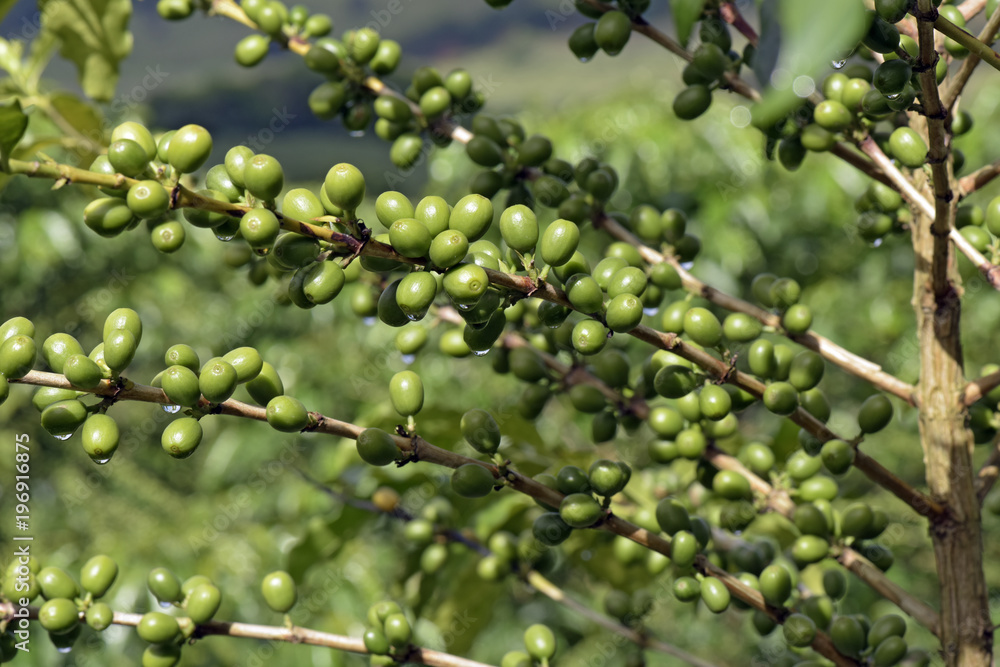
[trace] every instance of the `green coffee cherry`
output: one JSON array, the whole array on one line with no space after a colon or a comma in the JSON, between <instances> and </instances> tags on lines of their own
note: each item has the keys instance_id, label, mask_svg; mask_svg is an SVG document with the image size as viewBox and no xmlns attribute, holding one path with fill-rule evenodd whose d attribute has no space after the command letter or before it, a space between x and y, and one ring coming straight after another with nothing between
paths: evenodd
<instances>
[{"instance_id":1,"label":"green coffee cherry","mask_svg":"<svg viewBox=\"0 0 1000 667\"><path fill-rule=\"evenodd\" d=\"M147 585L151 593L161 602L177 602L183 599L180 580L167 568L160 567L152 569L147 578Z\"/></svg>"},{"instance_id":2,"label":"green coffee cherry","mask_svg":"<svg viewBox=\"0 0 1000 667\"><path fill-rule=\"evenodd\" d=\"M247 383L246 387L254 401L263 406L267 405L269 401L275 397L284 393L283 383L272 365L267 362L263 362L260 373L252 380Z\"/></svg>"},{"instance_id":3,"label":"green coffee cherry","mask_svg":"<svg viewBox=\"0 0 1000 667\"><path fill-rule=\"evenodd\" d=\"M64 439L72 434L86 420L88 413L86 406L78 400L73 399L55 401L44 408L41 414L41 426L52 435Z\"/></svg>"},{"instance_id":4,"label":"green coffee cherry","mask_svg":"<svg viewBox=\"0 0 1000 667\"><path fill-rule=\"evenodd\" d=\"M444 275L443 284L444 289L455 303L460 307L473 307L485 293L489 285L489 278L485 271L480 267L474 264L461 264L452 268Z\"/></svg>"},{"instance_id":5,"label":"green coffee cherry","mask_svg":"<svg viewBox=\"0 0 1000 667\"><path fill-rule=\"evenodd\" d=\"M212 138L206 129L198 125L191 124L184 126L177 130L171 138L167 153L167 157L171 166L180 173L192 173L202 166L212 151Z\"/></svg>"},{"instance_id":6,"label":"green coffee cherry","mask_svg":"<svg viewBox=\"0 0 1000 667\"><path fill-rule=\"evenodd\" d=\"M169 454L175 458L181 459L189 457L193 453L200 443L203 435L203 430L198 420L188 417L183 417L170 422L161 434L161 447Z\"/></svg>"},{"instance_id":7,"label":"green coffee cherry","mask_svg":"<svg viewBox=\"0 0 1000 667\"><path fill-rule=\"evenodd\" d=\"M357 450L362 459L371 465L382 466L394 462L400 453L391 435L384 431L376 428L367 428L359 434L356 441Z\"/></svg>"},{"instance_id":8,"label":"green coffee cherry","mask_svg":"<svg viewBox=\"0 0 1000 667\"><path fill-rule=\"evenodd\" d=\"M816 624L808 616L798 613L793 613L784 620L783 631L785 639L790 646L798 647L802 647L810 645L815 637L817 631Z\"/></svg>"},{"instance_id":9,"label":"green coffee cherry","mask_svg":"<svg viewBox=\"0 0 1000 667\"><path fill-rule=\"evenodd\" d=\"M105 555L97 555L88 560L81 570L81 583L85 591L97 598L103 597L118 575L118 566L111 558Z\"/></svg>"},{"instance_id":10,"label":"green coffee cherry","mask_svg":"<svg viewBox=\"0 0 1000 667\"><path fill-rule=\"evenodd\" d=\"M117 449L120 439L120 433L116 420L104 414L92 414L84 421L81 431L83 449L96 463L106 463Z\"/></svg>"},{"instance_id":11,"label":"green coffee cherry","mask_svg":"<svg viewBox=\"0 0 1000 667\"><path fill-rule=\"evenodd\" d=\"M249 193L257 199L265 201L273 201L280 193L284 184L284 173L279 161L270 155L258 154L246 159L240 176L244 186ZM230 171L233 182L237 184L237 180Z\"/></svg>"},{"instance_id":12,"label":"green coffee cherry","mask_svg":"<svg viewBox=\"0 0 1000 667\"><path fill-rule=\"evenodd\" d=\"M624 333L630 331L640 324L643 313L642 300L631 294L626 293L617 295L608 303L606 313L606 320L609 329L617 333Z\"/></svg>"},{"instance_id":13,"label":"green coffee cherry","mask_svg":"<svg viewBox=\"0 0 1000 667\"><path fill-rule=\"evenodd\" d=\"M539 253L545 263L557 267L569 261L576 251L579 244L580 236L579 229L576 224L568 220L557 219L548 226L542 236L539 243Z\"/></svg>"},{"instance_id":14,"label":"green coffee cherry","mask_svg":"<svg viewBox=\"0 0 1000 667\"><path fill-rule=\"evenodd\" d=\"M721 613L728 608L731 600L731 594L722 581L714 577L704 577L701 583L701 596L707 608L714 613Z\"/></svg>"},{"instance_id":15,"label":"green coffee cherry","mask_svg":"<svg viewBox=\"0 0 1000 667\"><path fill-rule=\"evenodd\" d=\"M17 334L4 339L0 346L0 373L9 379L18 379L24 377L33 367L37 355L35 341L27 335Z\"/></svg>"},{"instance_id":16,"label":"green coffee cherry","mask_svg":"<svg viewBox=\"0 0 1000 667\"><path fill-rule=\"evenodd\" d=\"M858 423L859 427L863 433L874 433L882 429L889 424L893 415L893 410L892 405L883 394L877 394L870 397L863 402L858 414Z\"/></svg>"},{"instance_id":17,"label":"green coffee cherry","mask_svg":"<svg viewBox=\"0 0 1000 667\"><path fill-rule=\"evenodd\" d=\"M164 645L152 645L147 647L143 653L142 658L142 667L174 667L179 663L181 655L181 650L180 646L169 644Z\"/></svg>"},{"instance_id":18,"label":"green coffee cherry","mask_svg":"<svg viewBox=\"0 0 1000 667\"><path fill-rule=\"evenodd\" d=\"M494 418L487 411L480 409L473 409L468 411L462 416L460 424L463 436L470 445L479 452L490 455L494 454L500 445L501 437L499 426Z\"/></svg>"},{"instance_id":19,"label":"green coffee cherry","mask_svg":"<svg viewBox=\"0 0 1000 667\"><path fill-rule=\"evenodd\" d=\"M53 566L49 566L37 572L36 578L42 594L48 600L61 598L72 599L80 596L80 590L73 578L64 569Z\"/></svg>"},{"instance_id":20,"label":"green coffee cherry","mask_svg":"<svg viewBox=\"0 0 1000 667\"><path fill-rule=\"evenodd\" d=\"M275 571L265 576L262 581L261 588L262 595L270 608L279 613L287 613L294 605L297 599L297 593L295 583L291 576L286 571Z\"/></svg>"},{"instance_id":21,"label":"green coffee cherry","mask_svg":"<svg viewBox=\"0 0 1000 667\"><path fill-rule=\"evenodd\" d=\"M112 625L113 621L113 610L106 603L98 602L93 604L86 610L85 619L88 625L96 631L103 631Z\"/></svg>"},{"instance_id":22,"label":"green coffee cherry","mask_svg":"<svg viewBox=\"0 0 1000 667\"><path fill-rule=\"evenodd\" d=\"M185 603L185 609L192 622L200 624L210 621L217 611L221 603L221 591L215 586L211 584L201 584L192 590Z\"/></svg>"},{"instance_id":23,"label":"green coffee cherry","mask_svg":"<svg viewBox=\"0 0 1000 667\"><path fill-rule=\"evenodd\" d=\"M531 209L523 205L517 205L506 208L500 217L499 224L501 234L504 241L509 247L518 252L525 253L533 250L538 240L539 231L536 216Z\"/></svg>"},{"instance_id":24,"label":"green coffee cherry","mask_svg":"<svg viewBox=\"0 0 1000 667\"><path fill-rule=\"evenodd\" d=\"M631 19L624 12L613 10L605 13L600 17L594 29L594 42L610 56L618 55L627 43L631 35Z\"/></svg>"},{"instance_id":25,"label":"green coffee cherry","mask_svg":"<svg viewBox=\"0 0 1000 667\"><path fill-rule=\"evenodd\" d=\"M158 251L167 254L175 252L182 246L186 238L186 233L182 224L175 221L166 221L157 225L152 229L150 234L151 242Z\"/></svg>"},{"instance_id":26,"label":"green coffee cherry","mask_svg":"<svg viewBox=\"0 0 1000 667\"><path fill-rule=\"evenodd\" d=\"M68 633L79 626L79 612L75 603L71 600L63 598L56 598L49 600L42 605L38 613L38 619L43 628L54 635L60 635Z\"/></svg>"},{"instance_id":27,"label":"green coffee cherry","mask_svg":"<svg viewBox=\"0 0 1000 667\"><path fill-rule=\"evenodd\" d=\"M280 432L300 432L310 424L310 418L303 404L295 398L283 395L274 397L266 405L266 417L268 424Z\"/></svg>"},{"instance_id":28,"label":"green coffee cherry","mask_svg":"<svg viewBox=\"0 0 1000 667\"><path fill-rule=\"evenodd\" d=\"M549 660L555 655L556 649L556 643L554 634L547 626L539 624L535 624L526 629L523 638L527 652L536 660Z\"/></svg>"},{"instance_id":29,"label":"green coffee cherry","mask_svg":"<svg viewBox=\"0 0 1000 667\"><path fill-rule=\"evenodd\" d=\"M713 347L721 342L722 334L722 327L716 316L705 308L696 307L688 310L684 316L684 332L695 342L704 347Z\"/></svg>"},{"instance_id":30,"label":"green coffee cherry","mask_svg":"<svg viewBox=\"0 0 1000 667\"><path fill-rule=\"evenodd\" d=\"M417 414L423 406L424 396L423 384L419 376L412 371L402 371L395 374L390 381L390 396L394 409L403 416L412 416Z\"/></svg>"},{"instance_id":31,"label":"green coffee cherry","mask_svg":"<svg viewBox=\"0 0 1000 667\"><path fill-rule=\"evenodd\" d=\"M473 463L467 463L458 467L453 473L451 479L451 487L458 495L469 498L484 497L492 491L496 481L492 473L484 467Z\"/></svg>"},{"instance_id":32,"label":"green coffee cherry","mask_svg":"<svg viewBox=\"0 0 1000 667\"><path fill-rule=\"evenodd\" d=\"M152 644L163 645L172 643L180 633L180 628L175 618L166 614L154 611L144 614L137 627L137 633L141 639Z\"/></svg>"},{"instance_id":33,"label":"green coffee cherry","mask_svg":"<svg viewBox=\"0 0 1000 667\"><path fill-rule=\"evenodd\" d=\"M468 253L469 243L464 233L456 230L446 230L439 233L432 241L428 253L430 258L434 265L440 268L445 269L452 267L462 261Z\"/></svg>"},{"instance_id":34,"label":"green coffee cherry","mask_svg":"<svg viewBox=\"0 0 1000 667\"><path fill-rule=\"evenodd\" d=\"M428 252L433 238L424 224L414 218L400 218L391 224L389 231L390 243L397 252L405 257L414 258L424 257Z\"/></svg>"},{"instance_id":35,"label":"green coffee cherry","mask_svg":"<svg viewBox=\"0 0 1000 667\"><path fill-rule=\"evenodd\" d=\"M42 346L42 356L51 369L57 373L63 373L65 361L72 355L83 355L83 349L77 340L68 334L53 334L46 339Z\"/></svg>"},{"instance_id":36,"label":"green coffee cherry","mask_svg":"<svg viewBox=\"0 0 1000 667\"><path fill-rule=\"evenodd\" d=\"M354 211L363 201L365 193L365 178L355 166L345 163L339 163L330 169L325 178L323 186L327 196L332 203L344 211Z\"/></svg>"},{"instance_id":37,"label":"green coffee cherry","mask_svg":"<svg viewBox=\"0 0 1000 667\"><path fill-rule=\"evenodd\" d=\"M889 137L889 148L893 156L906 167L915 168L921 167L926 162L927 147L922 138L912 129L908 127L898 127Z\"/></svg>"},{"instance_id":38,"label":"green coffee cherry","mask_svg":"<svg viewBox=\"0 0 1000 667\"><path fill-rule=\"evenodd\" d=\"M220 358L207 362L201 371L198 381L200 393L211 403L221 403L229 399L235 390L238 383L238 375L234 367L229 363Z\"/></svg>"}]
</instances>

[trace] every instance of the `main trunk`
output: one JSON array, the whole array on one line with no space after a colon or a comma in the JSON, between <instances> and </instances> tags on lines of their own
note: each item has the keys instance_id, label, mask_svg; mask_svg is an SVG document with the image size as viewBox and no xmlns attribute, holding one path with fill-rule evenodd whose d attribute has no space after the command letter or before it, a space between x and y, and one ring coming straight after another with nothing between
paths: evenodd
<instances>
[{"instance_id":1,"label":"main trunk","mask_svg":"<svg viewBox=\"0 0 1000 667\"><path fill-rule=\"evenodd\" d=\"M931 526L941 594L940 635L946 665L956 667L992 667L992 633L984 574L979 503L976 497L971 456L973 447L972 437L965 425L967 411L962 403L961 392L964 382L960 329L961 304L955 276L953 251L946 237L934 237L929 219L922 216L915 219L913 236L916 259L914 294L920 345L920 378L917 390L920 409L919 428L926 466L926 476L931 495L948 507L949 515ZM934 280L935 269L946 273L947 280Z\"/></svg>"}]
</instances>

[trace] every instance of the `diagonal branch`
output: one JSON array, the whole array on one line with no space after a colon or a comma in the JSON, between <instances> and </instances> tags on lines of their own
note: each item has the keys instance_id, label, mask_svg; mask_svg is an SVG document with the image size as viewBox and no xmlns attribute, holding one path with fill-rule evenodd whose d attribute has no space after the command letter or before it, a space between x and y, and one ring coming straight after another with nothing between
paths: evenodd
<instances>
[{"instance_id":1,"label":"diagonal branch","mask_svg":"<svg viewBox=\"0 0 1000 667\"><path fill-rule=\"evenodd\" d=\"M210 621L196 626L192 640L209 636L227 636L319 646L357 654L370 655L362 639L329 633L300 627L272 626L232 622ZM400 658L405 661L435 667L492 667L487 664L442 652L410 645ZM141 622L143 614L115 611L111 622L115 625L136 627ZM5 622L13 619L18 608L11 602L0 602L0 621ZM40 607L30 605L27 609L29 619L37 620Z\"/></svg>"},{"instance_id":2,"label":"diagonal branch","mask_svg":"<svg viewBox=\"0 0 1000 667\"><path fill-rule=\"evenodd\" d=\"M909 203L917 208L929 218L934 219L936 214L935 208L916 188L910 181L889 159L870 136L865 138L859 143L859 147L884 171L896 188ZM962 254L966 256L994 289L1000 290L1000 268L989 261L953 226L944 231L948 238ZM938 199L938 204L948 209L949 202Z\"/></svg>"},{"instance_id":3,"label":"diagonal branch","mask_svg":"<svg viewBox=\"0 0 1000 667\"><path fill-rule=\"evenodd\" d=\"M957 189L960 197L964 197L983 188L999 175L1000 177L1000 160L988 164L969 174L959 179Z\"/></svg>"},{"instance_id":4,"label":"diagonal branch","mask_svg":"<svg viewBox=\"0 0 1000 667\"><path fill-rule=\"evenodd\" d=\"M953 23L943 16L939 14L932 24L934 29L957 42L970 51L970 56L974 55L995 69L1000 70L1000 55L989 46L979 39ZM918 26L925 22L919 21Z\"/></svg>"},{"instance_id":5,"label":"diagonal branch","mask_svg":"<svg viewBox=\"0 0 1000 667\"><path fill-rule=\"evenodd\" d=\"M743 300L725 293L706 284L681 267L679 262L645 245L628 230L610 217L603 216L599 225L616 238L634 245L646 261L652 264L668 262L673 266L680 276L685 289L731 311L745 313L757 319L763 324L781 330L780 317ZM815 332L809 332L799 335L788 335L789 338L814 351L845 370L898 397L910 404L914 404L914 389L911 385L882 370L879 365L849 351Z\"/></svg>"},{"instance_id":6,"label":"diagonal branch","mask_svg":"<svg viewBox=\"0 0 1000 667\"><path fill-rule=\"evenodd\" d=\"M963 390L962 401L964 405L969 406L976 402L991 390L1000 385L1000 370L983 376L969 382Z\"/></svg>"},{"instance_id":7,"label":"diagonal branch","mask_svg":"<svg viewBox=\"0 0 1000 667\"><path fill-rule=\"evenodd\" d=\"M485 468L501 483L550 506L559 506L564 495L518 472L464 456L436 446L418 436L411 437L393 436L396 447L408 457L397 464L404 465L418 461L428 462L454 469L469 463ZM703 553L695 561L696 570L719 579L734 596L751 606L766 613L777 622L783 622L789 613L784 609L777 609L766 604L760 592L748 586L735 576L711 563ZM669 557L671 552L669 541L609 512L592 527L617 534ZM161 389L128 383L121 386L104 379L96 388L85 391L119 400L134 400L170 405L170 401ZM202 398L197 407L218 414L266 421L266 409L232 399L214 405ZM328 434L355 440L365 428L312 412L310 425L304 431ZM14 383L76 389L60 374L31 370L24 377L10 381ZM854 667L857 663L839 653L826 633L819 632L812 644L816 650L839 666ZM701 356L716 362L710 355L678 342L674 351L682 354L686 351L696 357ZM642 339L657 335L653 330L643 327ZM451 663L457 667L479 663ZM241 624L219 624L225 628L234 627ZM136 624L141 617L134 615ZM224 630L221 634L235 634ZM452 667L447 663L440 663L445 667Z\"/></svg>"},{"instance_id":8,"label":"diagonal branch","mask_svg":"<svg viewBox=\"0 0 1000 667\"><path fill-rule=\"evenodd\" d=\"M963 61L961 66L945 89L942 98L942 103L946 109L951 110L981 59L979 53L971 52ZM977 43L988 49L994 56L998 55L988 46L1000 27L1000 12L995 12L992 16L988 17L987 24L975 39Z\"/></svg>"}]
</instances>

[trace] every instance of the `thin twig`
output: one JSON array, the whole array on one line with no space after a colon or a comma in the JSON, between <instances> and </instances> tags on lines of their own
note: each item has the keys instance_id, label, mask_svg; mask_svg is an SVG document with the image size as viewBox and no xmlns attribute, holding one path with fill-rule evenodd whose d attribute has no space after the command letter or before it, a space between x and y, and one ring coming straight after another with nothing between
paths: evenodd
<instances>
[{"instance_id":1,"label":"thin twig","mask_svg":"<svg viewBox=\"0 0 1000 667\"><path fill-rule=\"evenodd\" d=\"M1000 71L1000 55L989 46L953 23L943 16L939 14L933 23L933 28L961 45L980 58L983 62Z\"/></svg>"},{"instance_id":2,"label":"thin twig","mask_svg":"<svg viewBox=\"0 0 1000 667\"><path fill-rule=\"evenodd\" d=\"M977 170L960 178L958 182L957 191L960 197L964 197L972 193L981 189L998 176L1000 176L1000 160L985 165Z\"/></svg>"},{"instance_id":3,"label":"thin twig","mask_svg":"<svg viewBox=\"0 0 1000 667\"><path fill-rule=\"evenodd\" d=\"M193 637L198 638L215 635L256 639L326 647L355 654L370 655L362 639L298 627L272 626L232 622L210 621L197 626ZM485 663L471 660L443 652L410 645L400 656L400 662L412 662L433 667L492 667ZM111 622L115 625L136 627L141 622L143 614L115 611ZM15 606L9 602L0 602L0 621L8 621L14 618ZM30 605L27 609L29 619L37 620L40 607Z\"/></svg>"},{"instance_id":4,"label":"thin twig","mask_svg":"<svg viewBox=\"0 0 1000 667\"><path fill-rule=\"evenodd\" d=\"M397 447L406 457L399 465L415 461L429 462L453 469L465 464L474 464L484 468L500 480L501 473L497 467L438 447L418 436L410 437L392 436ZM779 623L788 615L786 611L767 606L759 592L749 587L733 575L712 564L704 555L699 555L695 563L696 569L704 574L718 578L734 596L753 607L767 613ZM609 512L596 527L620 535L669 557L671 544L663 538ZM102 396L112 396L118 400L135 400L169 405L170 400L161 389L129 383L119 386L105 379L96 387L87 392ZM502 479L504 484L547 505L559 507L564 495L509 468L504 471ZM355 440L364 429L357 425L312 412L310 425L304 431L334 435ZM197 407L212 409L213 414L218 414L266 421L266 409L231 399L215 406L202 399ZM70 384L63 375L40 371L31 371L22 378L11 380L11 383L78 389ZM840 654L826 633L818 633L812 644L815 649L838 665L853 666L857 663ZM674 348L677 353L710 356L684 345L684 349ZM645 338L657 333L649 330L639 336Z\"/></svg>"},{"instance_id":5,"label":"thin twig","mask_svg":"<svg viewBox=\"0 0 1000 667\"><path fill-rule=\"evenodd\" d=\"M962 401L964 405L969 406L977 401L990 391L1000 385L1000 370L983 376L969 382L963 390Z\"/></svg>"},{"instance_id":6,"label":"thin twig","mask_svg":"<svg viewBox=\"0 0 1000 667\"><path fill-rule=\"evenodd\" d=\"M981 59L979 54L975 52L970 52L959 69L948 84L942 95L942 103L946 109L951 110ZM992 42L991 37L995 36L1000 25L1000 12L994 12L993 16L988 17L987 24L975 39L986 48L990 48L986 45ZM991 48L990 52L995 54Z\"/></svg>"},{"instance_id":7,"label":"thin twig","mask_svg":"<svg viewBox=\"0 0 1000 667\"><path fill-rule=\"evenodd\" d=\"M526 581L535 589L557 602L573 610L597 624L628 639L639 646L658 651L675 657L696 667L715 667L714 665L677 647L652 637L648 636L597 612L570 597L561 589L536 571L532 570L527 574Z\"/></svg>"},{"instance_id":8,"label":"thin twig","mask_svg":"<svg viewBox=\"0 0 1000 667\"><path fill-rule=\"evenodd\" d=\"M747 39L749 43L755 47L757 46L759 38L755 30L745 19L742 14L733 2L728 1L722 3L719 9L721 17Z\"/></svg>"}]
</instances>

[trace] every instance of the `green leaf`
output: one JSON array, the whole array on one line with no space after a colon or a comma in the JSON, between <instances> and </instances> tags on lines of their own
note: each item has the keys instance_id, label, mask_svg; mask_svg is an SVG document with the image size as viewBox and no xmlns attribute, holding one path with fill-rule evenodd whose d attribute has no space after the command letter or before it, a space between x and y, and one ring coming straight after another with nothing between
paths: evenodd
<instances>
[{"instance_id":1,"label":"green leaf","mask_svg":"<svg viewBox=\"0 0 1000 667\"><path fill-rule=\"evenodd\" d=\"M678 39L682 46L686 46L688 42L695 23L699 20L702 14L706 0L674 0L671 5L674 21L677 29Z\"/></svg>"},{"instance_id":2,"label":"green leaf","mask_svg":"<svg viewBox=\"0 0 1000 667\"><path fill-rule=\"evenodd\" d=\"M0 163L5 169L10 156L11 152L22 137L28 124L28 118L23 112L19 101L15 100L13 104L0 106Z\"/></svg>"},{"instance_id":3,"label":"green leaf","mask_svg":"<svg viewBox=\"0 0 1000 667\"><path fill-rule=\"evenodd\" d=\"M39 4L43 19L43 27L55 35L61 43L60 54L74 63L77 67L81 85L87 96L99 101L108 101L112 98L119 75L118 63L131 53L133 39L128 27L132 11L131 0L40 0Z\"/></svg>"},{"instance_id":4,"label":"green leaf","mask_svg":"<svg viewBox=\"0 0 1000 667\"><path fill-rule=\"evenodd\" d=\"M99 145L103 140L102 117L93 107L73 95L61 93L52 96L51 105L69 124L83 136Z\"/></svg>"},{"instance_id":5,"label":"green leaf","mask_svg":"<svg viewBox=\"0 0 1000 667\"><path fill-rule=\"evenodd\" d=\"M763 100L752 108L753 122L759 128L770 127L801 104L808 88L799 78L808 76L817 90L822 85L818 80L824 67L857 45L864 33L866 20L863 3L859 1L831 3L809 3L798 0L765 0L761 10L762 31L761 44L757 54L761 61L754 64L754 72L763 85L772 85L773 74L780 73L773 87L766 89ZM781 52L775 54L768 52L776 43Z\"/></svg>"}]
</instances>

